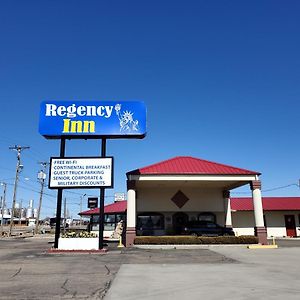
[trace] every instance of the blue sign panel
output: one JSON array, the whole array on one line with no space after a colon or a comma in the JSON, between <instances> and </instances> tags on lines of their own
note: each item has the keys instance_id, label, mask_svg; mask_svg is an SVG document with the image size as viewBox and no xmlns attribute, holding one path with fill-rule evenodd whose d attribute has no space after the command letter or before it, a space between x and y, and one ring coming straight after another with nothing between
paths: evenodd
<instances>
[{"instance_id":1,"label":"blue sign panel","mask_svg":"<svg viewBox=\"0 0 300 300\"><path fill-rule=\"evenodd\" d=\"M75 138L97 138L101 137L118 138L143 138L146 134L146 108L143 102L137 101L45 101L41 103L39 127L40 134L47 138L57 139L62 137Z\"/></svg>"}]
</instances>

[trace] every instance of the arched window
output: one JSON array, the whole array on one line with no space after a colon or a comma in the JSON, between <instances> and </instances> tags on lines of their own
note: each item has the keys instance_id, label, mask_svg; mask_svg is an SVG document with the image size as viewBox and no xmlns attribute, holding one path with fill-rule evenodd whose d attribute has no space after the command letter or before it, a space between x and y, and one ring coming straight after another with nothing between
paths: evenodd
<instances>
[{"instance_id":1,"label":"arched window","mask_svg":"<svg viewBox=\"0 0 300 300\"><path fill-rule=\"evenodd\" d=\"M149 213L144 213L138 214L137 219L137 229L144 230L160 230L164 229L164 215L160 213L152 212L147 212Z\"/></svg>"},{"instance_id":2,"label":"arched window","mask_svg":"<svg viewBox=\"0 0 300 300\"><path fill-rule=\"evenodd\" d=\"M204 213L200 213L198 216L198 220L201 221L207 221L216 223L216 217L214 213L208 212L202 212Z\"/></svg>"}]
</instances>

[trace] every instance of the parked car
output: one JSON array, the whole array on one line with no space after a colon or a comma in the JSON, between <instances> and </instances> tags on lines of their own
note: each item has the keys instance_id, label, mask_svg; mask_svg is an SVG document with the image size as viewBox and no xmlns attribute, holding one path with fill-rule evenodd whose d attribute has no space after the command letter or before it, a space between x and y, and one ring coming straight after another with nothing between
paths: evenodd
<instances>
[{"instance_id":1,"label":"parked car","mask_svg":"<svg viewBox=\"0 0 300 300\"><path fill-rule=\"evenodd\" d=\"M190 221L183 227L182 232L182 234L188 235L201 236L224 236L226 235L231 236L235 236L234 231L230 228L223 227L213 222L205 221Z\"/></svg>"}]
</instances>

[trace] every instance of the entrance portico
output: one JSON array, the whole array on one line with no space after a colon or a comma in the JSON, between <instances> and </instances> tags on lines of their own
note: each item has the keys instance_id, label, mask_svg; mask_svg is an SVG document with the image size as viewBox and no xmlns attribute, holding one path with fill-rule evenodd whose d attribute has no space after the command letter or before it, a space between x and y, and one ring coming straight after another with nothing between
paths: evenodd
<instances>
[{"instance_id":1,"label":"entrance portico","mask_svg":"<svg viewBox=\"0 0 300 300\"><path fill-rule=\"evenodd\" d=\"M267 244L267 239L266 230L264 226L259 177L260 173L208 161L191 157L177 157L146 167L127 172L127 186L128 190L127 201L127 213L126 246L132 246L136 235L161 235L176 234L176 229L180 222L186 222L186 219L191 220L212 220L221 225L228 227L232 227L230 200L230 190L245 185L249 184L251 188L253 197L255 224L255 233L258 237L261 244Z\"/></svg>"}]
</instances>

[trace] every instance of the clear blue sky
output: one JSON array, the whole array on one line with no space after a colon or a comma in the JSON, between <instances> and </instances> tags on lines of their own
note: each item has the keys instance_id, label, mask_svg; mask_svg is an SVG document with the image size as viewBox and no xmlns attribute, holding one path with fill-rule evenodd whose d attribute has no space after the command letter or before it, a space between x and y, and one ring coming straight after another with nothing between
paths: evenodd
<instances>
[{"instance_id":1,"label":"clear blue sky","mask_svg":"<svg viewBox=\"0 0 300 300\"><path fill-rule=\"evenodd\" d=\"M59 154L59 141L44 139L38 132L39 105L42 100L143 100L148 108L148 136L142 140L118 140L108 141L107 154L115 157L115 190L107 190L106 203L112 202L114 192L126 192L125 173L130 170L179 155L188 155L262 172L263 190L298 183L300 162L299 112L300 108L300 1L292 1L90 1L41 1L0 1L0 85L1 114L0 151L0 178L8 183L7 202L11 205L16 156L8 147L16 144L32 147L22 153L23 171L17 198L27 205L30 198L37 204L39 186L35 178L40 167L37 162ZM96 155L100 153L100 141L83 141L67 142L67 155ZM42 216L53 215L56 205L56 192L47 190L43 208ZM79 210L78 203L83 190L73 190L64 194L74 217ZM299 195L299 188L295 185L270 192L263 192L264 196ZM98 195L98 190L89 190L87 194ZM247 186L241 192L250 192Z\"/></svg>"}]
</instances>

